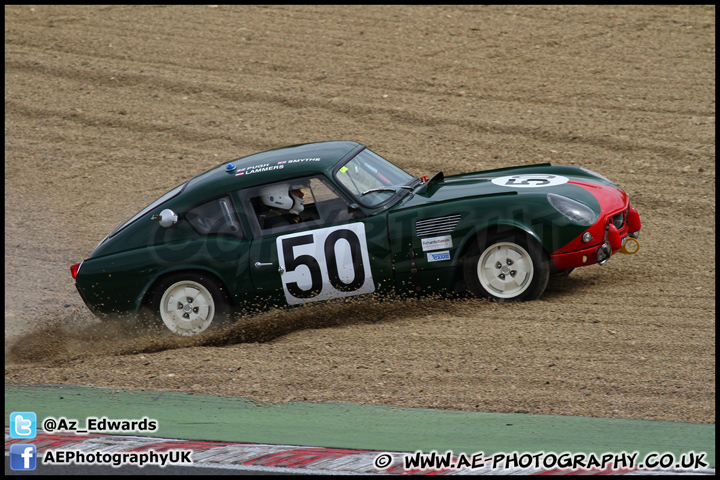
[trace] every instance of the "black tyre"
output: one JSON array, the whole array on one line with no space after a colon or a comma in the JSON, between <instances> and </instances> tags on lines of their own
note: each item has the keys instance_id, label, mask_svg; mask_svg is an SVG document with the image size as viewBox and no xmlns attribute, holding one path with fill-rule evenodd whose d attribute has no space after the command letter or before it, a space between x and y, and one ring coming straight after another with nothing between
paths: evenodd
<instances>
[{"instance_id":1,"label":"black tyre","mask_svg":"<svg viewBox=\"0 0 720 480\"><path fill-rule=\"evenodd\" d=\"M178 273L165 278L156 285L151 295L151 309L159 324L164 324L167 329L176 334L184 336L190 336L199 334L227 320L229 309L229 303L225 294L215 279L207 275L192 273Z\"/></svg>"},{"instance_id":2,"label":"black tyre","mask_svg":"<svg viewBox=\"0 0 720 480\"><path fill-rule=\"evenodd\" d=\"M546 258L541 246L534 239L518 234L491 235L473 245L467 253L464 263L464 275L466 287L477 296L506 302L535 300L541 296L547 286L551 264Z\"/></svg>"}]
</instances>

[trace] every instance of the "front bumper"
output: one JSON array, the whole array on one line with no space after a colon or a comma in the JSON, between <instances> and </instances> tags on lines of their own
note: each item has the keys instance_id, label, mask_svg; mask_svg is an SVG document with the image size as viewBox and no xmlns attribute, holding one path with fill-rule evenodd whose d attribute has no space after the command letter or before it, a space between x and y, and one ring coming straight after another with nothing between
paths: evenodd
<instances>
[{"instance_id":1,"label":"front bumper","mask_svg":"<svg viewBox=\"0 0 720 480\"><path fill-rule=\"evenodd\" d=\"M598 263L596 255L597 251L603 244L595 245L582 250L561 254L552 255L551 259L557 269L561 270L580 267L580 266L593 265Z\"/></svg>"},{"instance_id":2,"label":"front bumper","mask_svg":"<svg viewBox=\"0 0 720 480\"><path fill-rule=\"evenodd\" d=\"M639 248L638 236L641 225L638 213L633 207L628 205L627 209L612 213L600 219L567 246L551 255L551 260L557 269L561 270L596 264L603 265L614 254L618 252L629 254L636 253ZM592 246L582 241L582 237L587 234L591 237ZM626 249L625 245L629 238L634 244L634 249ZM588 245L578 249L574 249L581 245ZM572 251L567 251L569 246Z\"/></svg>"}]
</instances>

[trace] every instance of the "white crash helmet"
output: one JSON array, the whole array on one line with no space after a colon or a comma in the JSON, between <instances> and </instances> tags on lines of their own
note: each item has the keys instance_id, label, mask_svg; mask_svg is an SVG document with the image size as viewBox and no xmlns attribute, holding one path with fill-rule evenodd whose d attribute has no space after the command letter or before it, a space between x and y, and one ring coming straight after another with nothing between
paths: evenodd
<instances>
[{"instance_id":1,"label":"white crash helmet","mask_svg":"<svg viewBox=\"0 0 720 480\"><path fill-rule=\"evenodd\" d=\"M292 214L299 214L304 210L303 200L291 194L291 185L285 184L277 184L262 188L260 191L260 195L262 203L267 206L287 211Z\"/></svg>"}]
</instances>

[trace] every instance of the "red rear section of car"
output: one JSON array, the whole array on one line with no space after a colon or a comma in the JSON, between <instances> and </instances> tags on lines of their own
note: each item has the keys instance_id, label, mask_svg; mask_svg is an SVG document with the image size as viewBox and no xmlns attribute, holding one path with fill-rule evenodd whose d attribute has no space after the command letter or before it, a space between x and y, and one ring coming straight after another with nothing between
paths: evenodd
<instances>
[{"instance_id":1,"label":"red rear section of car","mask_svg":"<svg viewBox=\"0 0 720 480\"><path fill-rule=\"evenodd\" d=\"M74 280L76 278L77 274L78 271L82 263L77 263L79 264L75 264L70 267L71 274Z\"/></svg>"}]
</instances>

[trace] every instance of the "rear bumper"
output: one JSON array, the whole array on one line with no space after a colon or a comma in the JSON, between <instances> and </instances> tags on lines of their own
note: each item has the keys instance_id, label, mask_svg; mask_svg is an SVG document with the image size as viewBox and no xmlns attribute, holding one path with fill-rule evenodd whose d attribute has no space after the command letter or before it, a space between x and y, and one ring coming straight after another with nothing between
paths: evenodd
<instances>
[{"instance_id":1,"label":"rear bumper","mask_svg":"<svg viewBox=\"0 0 720 480\"><path fill-rule=\"evenodd\" d=\"M82 291L76 282L75 284L76 290L87 307L95 316L99 316L101 314L95 310L92 306L86 299Z\"/></svg>"}]
</instances>

